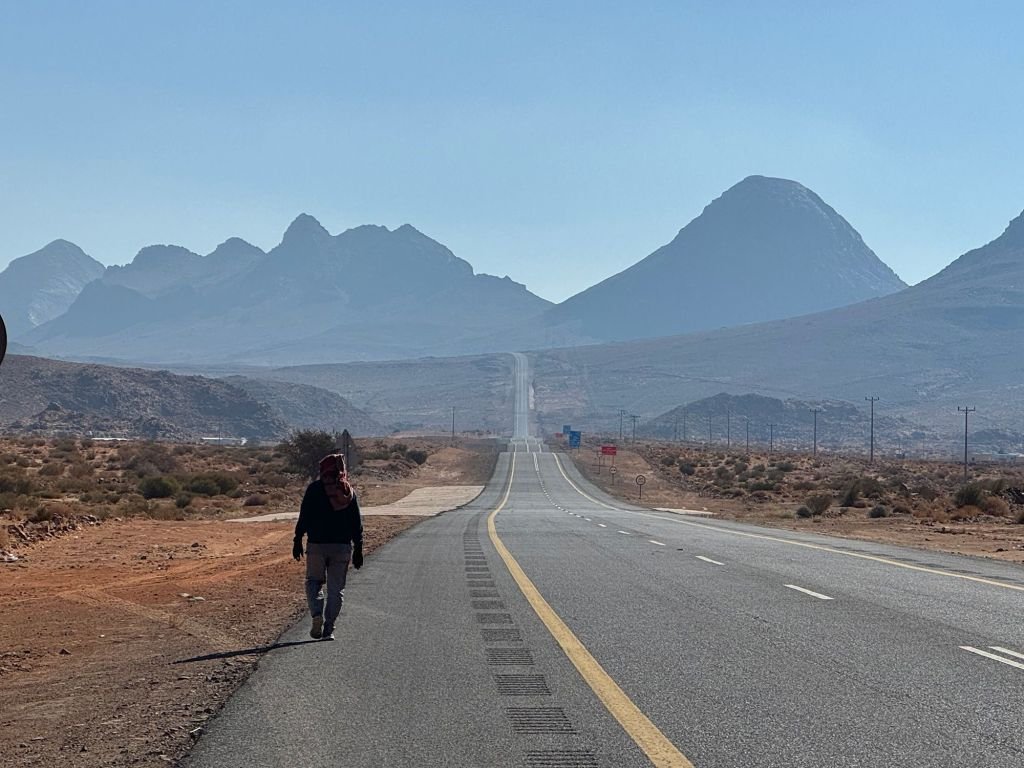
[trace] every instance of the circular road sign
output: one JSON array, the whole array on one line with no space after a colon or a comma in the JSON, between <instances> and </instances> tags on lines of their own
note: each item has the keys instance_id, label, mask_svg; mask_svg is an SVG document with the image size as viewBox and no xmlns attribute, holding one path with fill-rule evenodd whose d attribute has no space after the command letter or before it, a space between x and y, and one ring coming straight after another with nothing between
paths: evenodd
<instances>
[{"instance_id":1,"label":"circular road sign","mask_svg":"<svg viewBox=\"0 0 1024 768\"><path fill-rule=\"evenodd\" d=\"M614 465L610 468L610 472L613 474L617 473L617 469Z\"/></svg>"},{"instance_id":2,"label":"circular road sign","mask_svg":"<svg viewBox=\"0 0 1024 768\"><path fill-rule=\"evenodd\" d=\"M635 481L637 485L641 486L645 484L646 482L646 478L645 476L641 474L636 477Z\"/></svg>"}]
</instances>

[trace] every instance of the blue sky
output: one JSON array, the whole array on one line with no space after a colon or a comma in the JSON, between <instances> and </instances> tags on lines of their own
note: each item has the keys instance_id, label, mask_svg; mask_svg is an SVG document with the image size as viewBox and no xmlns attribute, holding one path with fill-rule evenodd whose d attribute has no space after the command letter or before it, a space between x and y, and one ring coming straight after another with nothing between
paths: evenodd
<instances>
[{"instance_id":1,"label":"blue sky","mask_svg":"<svg viewBox=\"0 0 1024 768\"><path fill-rule=\"evenodd\" d=\"M813 189L849 220L878 255L910 283L928 277L961 253L995 237L1024 206L1024 157L1020 139L1024 116L1024 49L1019 39L1024 13L1017 3L636 2L394 3L302 2L2 2L0 13L0 266L58 237L69 238L104 263L125 263L145 244L173 241L204 254L235 234L268 249L300 211L315 215L332 233L363 223L416 226L485 272L512 276L546 298L558 301L633 263L667 241L722 191L750 173L795 178Z\"/></svg>"}]
</instances>

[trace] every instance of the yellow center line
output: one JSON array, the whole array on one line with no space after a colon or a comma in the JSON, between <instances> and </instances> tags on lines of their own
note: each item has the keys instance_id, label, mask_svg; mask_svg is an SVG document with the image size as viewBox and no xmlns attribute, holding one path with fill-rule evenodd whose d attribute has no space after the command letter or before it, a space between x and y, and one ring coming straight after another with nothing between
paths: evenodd
<instances>
[{"instance_id":1,"label":"yellow center line","mask_svg":"<svg viewBox=\"0 0 1024 768\"><path fill-rule=\"evenodd\" d=\"M741 537L760 539L855 558L872 561L887 565L945 577L954 578L1012 590L1024 592L1024 586L1016 585L996 580L952 572L903 562L875 555L840 550L829 546L797 541L775 536L733 530L726 528L652 514L627 510L606 504L583 491L570 479L564 470L557 454L551 453L562 476L577 493L594 503L613 511L626 512L664 521Z\"/></svg>"},{"instance_id":2,"label":"yellow center line","mask_svg":"<svg viewBox=\"0 0 1024 768\"><path fill-rule=\"evenodd\" d=\"M508 486L500 503L487 517L487 526L490 539L526 599L572 663L609 712L657 768L695 768L692 764L643 713L608 674L547 602L500 539L496 531L495 518L508 502L515 473L516 456L512 453Z\"/></svg>"}]
</instances>

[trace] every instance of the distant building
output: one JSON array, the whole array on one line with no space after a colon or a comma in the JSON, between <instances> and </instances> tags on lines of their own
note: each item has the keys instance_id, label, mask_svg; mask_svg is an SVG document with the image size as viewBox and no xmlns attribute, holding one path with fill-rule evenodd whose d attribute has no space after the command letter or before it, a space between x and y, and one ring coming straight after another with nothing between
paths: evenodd
<instances>
[{"instance_id":1,"label":"distant building","mask_svg":"<svg viewBox=\"0 0 1024 768\"><path fill-rule=\"evenodd\" d=\"M248 438L225 437L201 437L200 442L204 444L213 445L242 446L246 445L248 441Z\"/></svg>"}]
</instances>

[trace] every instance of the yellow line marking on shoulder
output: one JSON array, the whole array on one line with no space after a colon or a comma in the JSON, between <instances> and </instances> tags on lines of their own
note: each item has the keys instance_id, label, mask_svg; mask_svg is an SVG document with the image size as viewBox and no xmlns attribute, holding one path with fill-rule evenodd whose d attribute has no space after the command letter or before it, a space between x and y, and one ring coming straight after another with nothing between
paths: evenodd
<instances>
[{"instance_id":1,"label":"yellow line marking on shoulder","mask_svg":"<svg viewBox=\"0 0 1024 768\"><path fill-rule=\"evenodd\" d=\"M495 518L505 506L509 498L515 471L515 455L513 453L508 486L500 503L487 518L488 536L528 602L585 681L612 715L657 768L695 768L692 764L643 713L608 674L547 602L500 539L496 531Z\"/></svg>"},{"instance_id":2,"label":"yellow line marking on shoulder","mask_svg":"<svg viewBox=\"0 0 1024 768\"><path fill-rule=\"evenodd\" d=\"M552 453L557 467L562 476L577 493L594 503L611 510L630 513L674 523L736 536L765 540L874 562L933 575L959 579L1001 588L1024 592L1024 586L1017 585L982 577L956 573L939 569L907 563L876 555L840 550L829 546L797 541L775 536L738 531L727 528L625 509L609 505L588 494L577 486L568 476L564 470L557 454Z\"/></svg>"}]
</instances>

